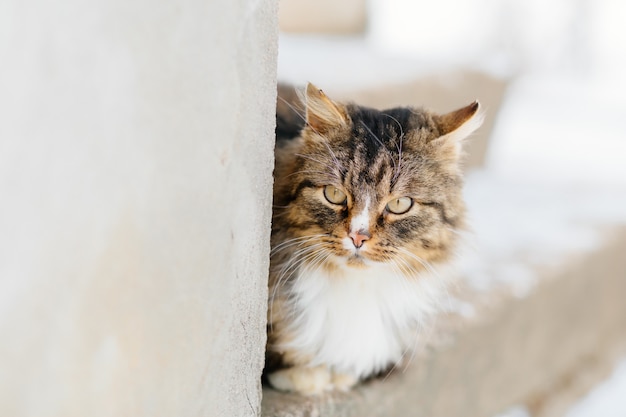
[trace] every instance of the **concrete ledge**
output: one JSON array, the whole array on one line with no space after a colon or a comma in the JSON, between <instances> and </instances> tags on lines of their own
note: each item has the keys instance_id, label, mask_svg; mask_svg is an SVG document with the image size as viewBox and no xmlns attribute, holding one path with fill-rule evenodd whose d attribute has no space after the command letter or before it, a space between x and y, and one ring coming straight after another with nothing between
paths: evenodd
<instances>
[{"instance_id":1,"label":"concrete ledge","mask_svg":"<svg viewBox=\"0 0 626 417\"><path fill-rule=\"evenodd\" d=\"M577 398L607 373L616 356L626 351L626 304L623 299L626 289L626 228L623 218L611 224L572 214L572 222L585 223L590 231L589 240L596 243L557 252L551 247L552 258L538 263L536 256L542 249L531 242L527 248L519 247L514 250L479 254L487 262L510 266L517 260L525 263L532 271L534 278L531 288L523 294L506 285L500 276L495 278L500 284L480 290L471 276L455 295L455 306L474 306L469 308L454 308L455 312L438 319L428 345L420 349L410 366L403 372L397 371L384 380L373 380L346 394L335 394L309 398L280 393L266 387L263 393L262 415L266 417L311 416L413 416L444 417L492 416L513 405L525 405L534 416L559 416ZM550 201L544 201L546 207L523 218L526 226L541 224L543 214L556 209ZM480 190L470 185L470 191L478 195ZM564 196L553 195L555 202ZM588 198L580 193L580 202ZM596 199L601 204L609 202Z\"/></svg>"}]
</instances>

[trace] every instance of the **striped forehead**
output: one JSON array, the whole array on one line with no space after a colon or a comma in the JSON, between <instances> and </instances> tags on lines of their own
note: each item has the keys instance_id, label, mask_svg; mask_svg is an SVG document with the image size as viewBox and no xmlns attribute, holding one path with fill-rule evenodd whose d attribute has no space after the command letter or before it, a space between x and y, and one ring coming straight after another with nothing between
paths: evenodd
<instances>
[{"instance_id":1,"label":"striped forehead","mask_svg":"<svg viewBox=\"0 0 626 417\"><path fill-rule=\"evenodd\" d=\"M411 131L424 124L423 116L406 108L399 108L382 111L356 106L349 106L351 128L348 134L333 138L323 146L317 147L315 154L307 160L326 165L320 172L320 182L333 177L345 186L353 198L354 205L362 208L365 203L365 196L369 197L372 205L376 205L379 199L388 195L396 176L400 171L401 160L400 155L405 147L403 142Z\"/></svg>"},{"instance_id":2,"label":"striped forehead","mask_svg":"<svg viewBox=\"0 0 626 417\"><path fill-rule=\"evenodd\" d=\"M350 166L346 174L346 181L352 188L373 191L381 186L388 185L389 181L385 181L390 175L392 168L391 158L398 156L391 154L384 149L380 149L377 155L369 155L361 150L357 150L353 156L353 159L348 162Z\"/></svg>"},{"instance_id":3,"label":"striped forehead","mask_svg":"<svg viewBox=\"0 0 626 417\"><path fill-rule=\"evenodd\" d=\"M357 115L353 117L353 126L351 138L346 144L349 148L347 153L345 162L348 167L346 174L346 182L353 190L357 190L372 197L381 192L381 187L387 189L382 192L389 192L391 174L399 160L400 141L403 134L402 126L384 114L374 110L364 109Z\"/></svg>"}]
</instances>

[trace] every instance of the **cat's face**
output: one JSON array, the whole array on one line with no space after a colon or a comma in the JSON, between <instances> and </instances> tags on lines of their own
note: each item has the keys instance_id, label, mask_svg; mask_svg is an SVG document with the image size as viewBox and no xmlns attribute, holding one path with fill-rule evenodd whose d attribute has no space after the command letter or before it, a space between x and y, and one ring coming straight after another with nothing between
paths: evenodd
<instances>
[{"instance_id":1,"label":"cat's face","mask_svg":"<svg viewBox=\"0 0 626 417\"><path fill-rule=\"evenodd\" d=\"M429 262L443 259L450 253L456 233L463 221L462 185L459 166L460 134L467 135L462 128L476 116L477 103L445 116L438 116L422 110L399 108L382 112L353 105L343 106L329 100L321 91L310 86L307 90L307 124L300 138L277 153L273 245L276 252L291 246L290 253L306 263L331 268L338 266L362 268L378 264L389 264L401 274L413 275L427 266Z\"/></svg>"}]
</instances>

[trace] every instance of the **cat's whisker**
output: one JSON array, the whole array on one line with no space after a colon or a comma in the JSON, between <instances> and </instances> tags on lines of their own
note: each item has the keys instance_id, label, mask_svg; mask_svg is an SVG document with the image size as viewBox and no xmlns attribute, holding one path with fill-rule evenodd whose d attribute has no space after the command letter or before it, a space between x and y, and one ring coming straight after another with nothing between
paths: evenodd
<instances>
[{"instance_id":1,"label":"cat's whisker","mask_svg":"<svg viewBox=\"0 0 626 417\"><path fill-rule=\"evenodd\" d=\"M410 257L415 260L419 263L426 268L426 270L437 277L439 277L439 276L436 270L432 265L431 263L404 248L400 247L401 248L398 248L400 252Z\"/></svg>"},{"instance_id":2,"label":"cat's whisker","mask_svg":"<svg viewBox=\"0 0 626 417\"><path fill-rule=\"evenodd\" d=\"M297 153L293 155L295 155L316 162L324 167L328 166L328 161L323 161L310 155ZM345 174L345 169L341 165L334 154L333 152L331 155L334 164L337 170L341 174ZM326 172L322 172L326 175L336 180L337 175L332 171L328 171Z\"/></svg>"},{"instance_id":3,"label":"cat's whisker","mask_svg":"<svg viewBox=\"0 0 626 417\"><path fill-rule=\"evenodd\" d=\"M317 251L317 247L324 246L321 242L296 251L282 267L278 274L278 278L276 282L271 296L269 300L270 307L269 322L273 324L273 305L278 290L285 282L289 280L298 269L301 264L306 260L306 258Z\"/></svg>"},{"instance_id":4,"label":"cat's whisker","mask_svg":"<svg viewBox=\"0 0 626 417\"><path fill-rule=\"evenodd\" d=\"M397 164L394 176L392 179L392 183L393 185L399 176L401 167L402 157L402 149L404 133L402 126L398 120L394 117L384 112L383 115L388 117L395 121L399 128L401 133L399 139L399 143L400 144L396 143L396 147L398 152L398 164Z\"/></svg>"},{"instance_id":5,"label":"cat's whisker","mask_svg":"<svg viewBox=\"0 0 626 417\"><path fill-rule=\"evenodd\" d=\"M404 265L398 262L399 260L405 262L402 258L391 259L391 265L394 265L395 267L400 273L399 277L401 278L400 282L405 291L410 292L414 289L410 287L408 282L407 277L414 277L415 273L410 268L410 266Z\"/></svg>"},{"instance_id":6,"label":"cat's whisker","mask_svg":"<svg viewBox=\"0 0 626 417\"><path fill-rule=\"evenodd\" d=\"M311 242L319 239L319 237L325 235L314 235L312 236L300 237L291 239L282 243L273 249L274 253L271 255L275 255L279 251L286 249L293 246L299 247L303 245L308 245L297 250L284 262L280 264L280 270L278 273L278 279L275 287L281 287L281 282L287 273L296 266L298 262L310 252L323 245L323 243L317 242L319 243L308 244Z\"/></svg>"},{"instance_id":7,"label":"cat's whisker","mask_svg":"<svg viewBox=\"0 0 626 417\"><path fill-rule=\"evenodd\" d=\"M295 175L306 174L319 174L331 177L335 177L332 174L327 171L306 170L305 170L300 170L302 171L297 171L290 174L285 177L290 177Z\"/></svg>"},{"instance_id":8,"label":"cat's whisker","mask_svg":"<svg viewBox=\"0 0 626 417\"><path fill-rule=\"evenodd\" d=\"M298 274L295 277L295 282L301 279L307 269L310 262L317 258L323 251L321 247L306 254L298 259L294 264L295 266L291 273L287 277L289 280L297 270Z\"/></svg>"},{"instance_id":9,"label":"cat's whisker","mask_svg":"<svg viewBox=\"0 0 626 417\"><path fill-rule=\"evenodd\" d=\"M332 158L337 169L342 175L346 173L346 168L341 165L332 149L326 141L323 142L326 147L331 155Z\"/></svg>"},{"instance_id":10,"label":"cat's whisker","mask_svg":"<svg viewBox=\"0 0 626 417\"><path fill-rule=\"evenodd\" d=\"M296 281L301 280L305 276L311 271L315 271L321 267L325 262L332 254L331 252L326 249L327 248L322 247L317 249L305 257L300 264L300 266L304 265L305 266L298 269L300 269L299 273L296 277ZM297 313L292 310L292 317ZM296 300L300 298L296 296Z\"/></svg>"},{"instance_id":11,"label":"cat's whisker","mask_svg":"<svg viewBox=\"0 0 626 417\"><path fill-rule=\"evenodd\" d=\"M284 103L295 113L303 120L308 127L310 129L318 135L322 137L324 136L309 124L305 115L300 112L299 110L294 107L294 105L279 95L278 98ZM323 142L330 154L337 169L341 174L345 174L346 168L341 165L332 149L324 140ZM301 97L301 102L306 102L306 100Z\"/></svg>"},{"instance_id":12,"label":"cat's whisker","mask_svg":"<svg viewBox=\"0 0 626 417\"><path fill-rule=\"evenodd\" d=\"M419 271L415 270L414 266L401 256L396 254L392 258L390 255L389 260L392 262L402 271L402 275L406 278L414 278L418 276L418 272ZM401 248L396 248L399 249Z\"/></svg>"},{"instance_id":13,"label":"cat's whisker","mask_svg":"<svg viewBox=\"0 0 626 417\"><path fill-rule=\"evenodd\" d=\"M300 157L311 160L320 164L324 166L327 166L327 162L319 160L319 159L312 157L314 156L299 153L295 153L294 155Z\"/></svg>"},{"instance_id":14,"label":"cat's whisker","mask_svg":"<svg viewBox=\"0 0 626 417\"><path fill-rule=\"evenodd\" d=\"M324 245L323 243L318 243L316 244L309 245L304 248L298 250L293 253L289 260L280 272L281 277L285 274L291 270L296 270L301 263L305 260L307 255L315 249Z\"/></svg>"},{"instance_id":15,"label":"cat's whisker","mask_svg":"<svg viewBox=\"0 0 626 417\"><path fill-rule=\"evenodd\" d=\"M412 271L412 269L408 263L403 259L402 258L394 257L395 258L390 258L390 261L400 271L403 278L412 277L416 274Z\"/></svg>"},{"instance_id":16,"label":"cat's whisker","mask_svg":"<svg viewBox=\"0 0 626 417\"><path fill-rule=\"evenodd\" d=\"M388 153L389 151L386 147L382 141L371 129L365 122L361 120L360 122L361 124L369 133L376 141L380 146L380 148L386 150Z\"/></svg>"},{"instance_id":17,"label":"cat's whisker","mask_svg":"<svg viewBox=\"0 0 626 417\"><path fill-rule=\"evenodd\" d=\"M401 282L401 284L404 288L406 292L414 292L415 288L410 286L408 280L405 278L416 278L418 275L418 273L411 265L407 260L401 257L397 257L392 260L398 267L402 271L404 279Z\"/></svg>"},{"instance_id":18,"label":"cat's whisker","mask_svg":"<svg viewBox=\"0 0 626 417\"><path fill-rule=\"evenodd\" d=\"M450 294L446 285L442 281L437 272L433 269L430 273L440 279L431 285L427 285L423 282L424 295L429 298L431 302L436 303L441 303L439 295L439 290L442 289L450 308L452 304L452 298ZM408 265L410 265L407 260L400 257L396 259ZM413 276L418 276L418 271L416 271L410 266Z\"/></svg>"},{"instance_id":19,"label":"cat's whisker","mask_svg":"<svg viewBox=\"0 0 626 417\"><path fill-rule=\"evenodd\" d=\"M317 269L323 262L326 259L330 256L330 253L323 247L317 250L311 255L315 255L309 260L307 260L307 263L304 269L306 272Z\"/></svg>"},{"instance_id":20,"label":"cat's whisker","mask_svg":"<svg viewBox=\"0 0 626 417\"><path fill-rule=\"evenodd\" d=\"M271 329L274 322L274 309L273 309L275 302L276 297L279 289L282 285L284 275L285 267L293 262L292 257L284 264L280 266L282 266L281 270L278 275L278 278L273 288L272 293L268 300L269 304L269 316L268 320L270 324Z\"/></svg>"},{"instance_id":21,"label":"cat's whisker","mask_svg":"<svg viewBox=\"0 0 626 417\"><path fill-rule=\"evenodd\" d=\"M438 280L434 281L428 280L424 282L431 282L441 284L443 280L436 268L429 262L422 258L414 254L403 248L400 248L400 251L421 264L426 270L430 274ZM419 271L415 271L415 276L419 275ZM434 299L431 295L431 299L435 300ZM429 291L430 293L434 291Z\"/></svg>"},{"instance_id":22,"label":"cat's whisker","mask_svg":"<svg viewBox=\"0 0 626 417\"><path fill-rule=\"evenodd\" d=\"M295 245L303 245L310 241L317 239L309 236L304 237L296 238L285 241L278 245L272 248L270 252L270 256L271 256L287 248L291 247Z\"/></svg>"},{"instance_id":23,"label":"cat's whisker","mask_svg":"<svg viewBox=\"0 0 626 417\"><path fill-rule=\"evenodd\" d=\"M306 247L295 252L289 260L283 267L279 273L279 278L276 287L281 287L283 279L285 281L289 279L300 267L307 259L311 255L317 250L324 247L324 243L317 243Z\"/></svg>"},{"instance_id":24,"label":"cat's whisker","mask_svg":"<svg viewBox=\"0 0 626 417\"><path fill-rule=\"evenodd\" d=\"M303 236L290 239L284 241L272 248L270 252L270 256L295 244L303 245L307 243L308 241L312 241L319 238L327 236L327 234L315 234L313 235Z\"/></svg>"},{"instance_id":25,"label":"cat's whisker","mask_svg":"<svg viewBox=\"0 0 626 417\"><path fill-rule=\"evenodd\" d=\"M319 269L332 254L327 248L322 247L313 252L310 256L307 257L306 264L302 270L302 274L295 279L301 279L307 273Z\"/></svg>"},{"instance_id":26,"label":"cat's whisker","mask_svg":"<svg viewBox=\"0 0 626 417\"><path fill-rule=\"evenodd\" d=\"M306 119L305 115L301 113L302 111L303 113L304 109L298 109L291 103L279 95L276 97L283 102L285 104L298 116L306 123Z\"/></svg>"},{"instance_id":27,"label":"cat's whisker","mask_svg":"<svg viewBox=\"0 0 626 417\"><path fill-rule=\"evenodd\" d=\"M282 217L288 215L289 213L288 211L284 211L281 213L273 213L272 217L275 219L276 218Z\"/></svg>"},{"instance_id":28,"label":"cat's whisker","mask_svg":"<svg viewBox=\"0 0 626 417\"><path fill-rule=\"evenodd\" d=\"M307 127L318 135L323 138L324 136L308 122L306 116L301 114L295 109L293 105L283 98L279 96L279 98L293 110L305 123ZM341 166L335 154L328 144L324 140L323 142L328 150L331 156L336 167L341 174L345 174L345 168ZM298 91L298 95L300 96L300 101L305 104L307 100L303 93Z\"/></svg>"},{"instance_id":29,"label":"cat's whisker","mask_svg":"<svg viewBox=\"0 0 626 417\"><path fill-rule=\"evenodd\" d=\"M392 157L391 160L394 165L394 169L397 170L396 162L393 158L393 156L389 150L382 141L370 128L370 127L365 124L365 122L361 121L361 123L370 134L377 142L384 151L385 151Z\"/></svg>"}]
</instances>

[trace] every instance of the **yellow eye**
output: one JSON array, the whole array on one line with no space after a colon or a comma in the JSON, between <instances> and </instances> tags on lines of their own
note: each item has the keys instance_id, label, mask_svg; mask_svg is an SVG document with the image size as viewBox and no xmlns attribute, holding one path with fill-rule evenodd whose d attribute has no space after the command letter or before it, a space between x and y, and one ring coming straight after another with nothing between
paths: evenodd
<instances>
[{"instance_id":1,"label":"yellow eye","mask_svg":"<svg viewBox=\"0 0 626 417\"><path fill-rule=\"evenodd\" d=\"M390 212L396 214L404 214L412 207L413 203L412 199L408 197L399 197L401 198L396 198L388 202L386 209Z\"/></svg>"},{"instance_id":2,"label":"yellow eye","mask_svg":"<svg viewBox=\"0 0 626 417\"><path fill-rule=\"evenodd\" d=\"M324 196L330 203L338 205L343 205L346 203L347 197L345 193L337 188L331 185L324 186Z\"/></svg>"}]
</instances>

